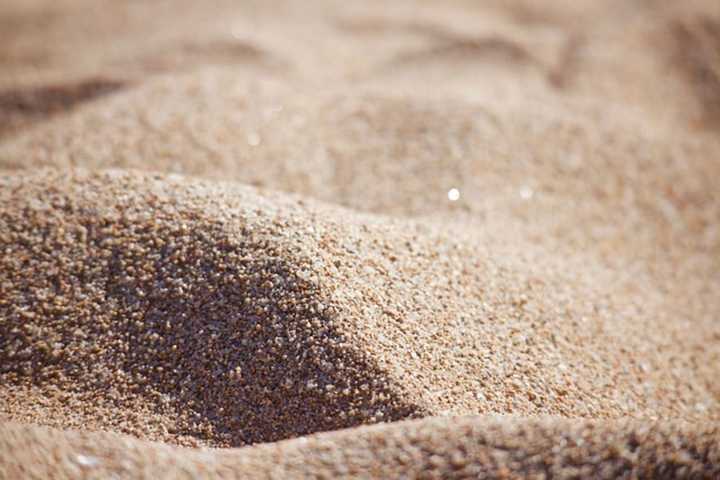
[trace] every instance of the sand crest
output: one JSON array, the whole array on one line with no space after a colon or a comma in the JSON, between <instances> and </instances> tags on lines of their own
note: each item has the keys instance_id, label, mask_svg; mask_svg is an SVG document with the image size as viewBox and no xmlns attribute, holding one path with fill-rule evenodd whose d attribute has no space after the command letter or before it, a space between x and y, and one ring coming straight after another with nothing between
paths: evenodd
<instances>
[{"instance_id":1,"label":"sand crest","mask_svg":"<svg viewBox=\"0 0 720 480\"><path fill-rule=\"evenodd\" d=\"M603 422L542 419L529 421L512 418L486 418L459 417L427 419L339 431L259 446L225 450L197 450L179 449L108 433L79 433L13 424L0 425L0 464L8 476L75 478L82 475L98 478L114 475L137 478L361 478L392 477L433 478L544 478L551 475L555 478L591 477L609 479L621 476L656 478L711 478L719 473L718 428L690 428L676 424L656 424L651 426L630 422Z\"/></svg>"},{"instance_id":2,"label":"sand crest","mask_svg":"<svg viewBox=\"0 0 720 480\"><path fill-rule=\"evenodd\" d=\"M42 422L65 427L95 424L151 439L228 446L275 440L312 432L416 415L485 413L548 414L597 418L630 416L699 420L717 417L713 361L717 353L705 345L718 335L715 323L696 321L693 333L684 330L684 320L668 316L669 301L643 292L642 305L612 271L590 257L555 257L524 243L500 245L479 235L432 229L426 224L357 214L350 220L346 211L307 200L227 184L118 172L100 174L48 171L10 176L3 179L3 338L3 409L10 419Z\"/></svg>"}]
</instances>

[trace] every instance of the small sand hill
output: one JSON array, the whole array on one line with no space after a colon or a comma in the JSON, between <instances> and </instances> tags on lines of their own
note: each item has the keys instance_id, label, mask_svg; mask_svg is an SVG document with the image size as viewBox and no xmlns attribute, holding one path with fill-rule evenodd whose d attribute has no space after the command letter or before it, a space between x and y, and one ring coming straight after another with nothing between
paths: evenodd
<instances>
[{"instance_id":1,"label":"small sand hill","mask_svg":"<svg viewBox=\"0 0 720 480\"><path fill-rule=\"evenodd\" d=\"M413 478L546 478L590 478L612 479L625 476L636 478L715 478L720 472L719 434L716 427L691 427L670 423L650 426L628 421L608 423L593 421L493 419L461 418L429 419L359 428L241 449L219 450L198 450L180 449L107 433L80 433L14 424L0 425L0 468L8 477L57 478L105 478L113 476L147 479L172 478Z\"/></svg>"},{"instance_id":2,"label":"small sand hill","mask_svg":"<svg viewBox=\"0 0 720 480\"><path fill-rule=\"evenodd\" d=\"M231 179L340 204L353 210L342 215L347 222L361 211L416 220L424 230L467 239L447 271L466 275L452 293L455 309L439 300L418 315L432 315L439 308L462 312L469 318L493 315L483 289L496 272L475 271L489 257L522 273L523 281L509 280L499 288L522 297L526 285L548 281L550 272L558 277L545 290L544 316L569 316L579 322L607 304L616 305L601 317L628 328L657 333L656 345L666 344L696 323L711 328L703 353L716 359L719 349L713 326L720 302L715 292L720 284L720 196L715 185L720 163L708 160L720 155L718 140L677 130L651 130L627 109L603 110L594 102L564 102L551 111L529 111L521 105L488 98L470 102L379 93L371 88L315 92L292 89L270 79L238 79L229 70L212 70L154 80L141 87L97 102L0 145L0 166L12 171L44 167L122 168L182 173L216 180ZM429 280L436 281L435 265L399 271L391 262L380 274L394 274L381 296L366 300L380 317L388 309L401 317L424 305L408 299ZM344 274L337 288L362 289L373 269ZM448 250L446 243L440 248L429 244L423 254L430 258L443 258ZM369 251L357 251L352 264L373 264L374 259L362 260ZM451 203L446 193L452 187L460 189L460 200ZM411 254L401 242L392 242L402 255ZM593 293L569 293L567 284ZM562 314L568 303L581 310ZM602 300L611 291L622 300ZM387 259L380 253L377 262L386 265ZM403 299L401 307L386 307ZM589 332L579 323L580 335ZM559 305L548 299L555 294Z\"/></svg>"},{"instance_id":3,"label":"small sand hill","mask_svg":"<svg viewBox=\"0 0 720 480\"><path fill-rule=\"evenodd\" d=\"M416 409L396 399L396 392L358 346L347 341L334 324L332 306L324 304L317 278L318 239L312 233L314 215L290 199L261 197L249 189L212 186L121 174L94 176L50 173L3 179L2 243L4 252L2 264L2 412L9 417L67 427L117 430L148 438L185 443L229 446L273 440L372 421L378 414L400 419Z\"/></svg>"},{"instance_id":4,"label":"small sand hill","mask_svg":"<svg viewBox=\"0 0 720 480\"><path fill-rule=\"evenodd\" d=\"M184 0L7 0L0 13L0 422L0 477L38 477L186 476L364 477L562 476L717 477L720 409L720 226L720 136L720 4L716 0L656 1L406 0L387 2Z\"/></svg>"},{"instance_id":5,"label":"small sand hill","mask_svg":"<svg viewBox=\"0 0 720 480\"><path fill-rule=\"evenodd\" d=\"M715 370L720 333L711 318L697 317L689 333L684 318L674 316L669 299L642 288L635 294L631 283L587 256L568 255L561 258L525 242L433 228L425 224L357 214L296 198L231 185L118 172L101 174L45 172L4 177L2 191L2 337L2 412L6 418L66 428L106 429L174 443L231 446L282 439L312 432L421 415L503 413L597 418L634 417L704 421L719 416ZM631 281L652 287L652 277L638 274Z\"/></svg>"}]
</instances>

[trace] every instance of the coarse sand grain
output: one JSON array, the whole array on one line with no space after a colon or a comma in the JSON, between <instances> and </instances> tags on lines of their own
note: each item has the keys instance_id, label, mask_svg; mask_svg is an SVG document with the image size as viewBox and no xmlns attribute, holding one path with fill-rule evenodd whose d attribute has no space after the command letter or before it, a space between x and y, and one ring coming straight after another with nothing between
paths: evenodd
<instances>
[{"instance_id":1,"label":"coarse sand grain","mask_svg":"<svg viewBox=\"0 0 720 480\"><path fill-rule=\"evenodd\" d=\"M720 473L720 188L720 4L716 0L656 1L404 0L385 2L185 0L6 0L0 10L0 478L245 478L499 478L717 478Z\"/></svg>"},{"instance_id":2,"label":"coarse sand grain","mask_svg":"<svg viewBox=\"0 0 720 480\"><path fill-rule=\"evenodd\" d=\"M0 426L0 470L10 478L74 478L85 476L90 478L129 477L145 479L186 478L413 478L437 479L472 478L593 478L604 479L627 478L716 478L720 473L720 434L716 427L689 428L679 424L657 424L650 426L627 421L617 422L579 421L552 419L520 420L512 418L458 417L417 420L345 430L239 449L209 450L181 449L107 433L79 433L10 423Z\"/></svg>"},{"instance_id":3,"label":"coarse sand grain","mask_svg":"<svg viewBox=\"0 0 720 480\"><path fill-rule=\"evenodd\" d=\"M45 171L7 176L2 181L2 337L2 408L6 418L65 427L94 426L177 443L230 446L282 439L311 432L420 415L503 413L596 418L633 417L698 421L718 418L716 367L719 333L715 318L700 311L690 332L672 309L686 305L642 289L634 293L631 285L654 285L650 274L626 279L588 255L558 257L531 244L499 244L495 238L431 228L425 223L356 214L350 222L344 210L302 199L238 186L157 175Z\"/></svg>"}]
</instances>

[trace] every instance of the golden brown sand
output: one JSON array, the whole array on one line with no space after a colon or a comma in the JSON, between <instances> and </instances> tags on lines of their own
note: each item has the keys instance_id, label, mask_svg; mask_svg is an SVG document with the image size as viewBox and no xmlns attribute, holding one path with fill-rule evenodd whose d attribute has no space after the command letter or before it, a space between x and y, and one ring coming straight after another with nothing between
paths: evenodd
<instances>
[{"instance_id":1,"label":"golden brown sand","mask_svg":"<svg viewBox=\"0 0 720 480\"><path fill-rule=\"evenodd\" d=\"M720 188L720 109L720 6L714 1L557 1L541 7L534 2L323 2L113 2L16 0L0 18L0 363L0 477L125 477L417 477L614 476L712 478L720 474Z\"/></svg>"},{"instance_id":2,"label":"golden brown sand","mask_svg":"<svg viewBox=\"0 0 720 480\"><path fill-rule=\"evenodd\" d=\"M0 461L9 479L23 476L35 478L76 478L84 475L91 478L128 477L152 479L167 478L293 478L311 475L321 478L578 478L711 478L719 474L720 452L717 427L689 427L676 424L648 425L628 421L614 422L555 420L521 420L510 418L457 417L452 419L438 418L371 426L234 450L181 450L109 433L77 433L9 423L0 427Z\"/></svg>"}]
</instances>

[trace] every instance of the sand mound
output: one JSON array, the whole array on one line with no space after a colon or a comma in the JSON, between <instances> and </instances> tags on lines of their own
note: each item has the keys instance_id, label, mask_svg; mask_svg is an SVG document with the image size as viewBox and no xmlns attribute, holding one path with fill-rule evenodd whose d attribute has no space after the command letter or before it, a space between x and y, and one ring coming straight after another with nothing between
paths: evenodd
<instances>
[{"instance_id":1,"label":"sand mound","mask_svg":"<svg viewBox=\"0 0 720 480\"><path fill-rule=\"evenodd\" d=\"M200 184L186 184L118 174L86 178L82 175L51 174L3 180L2 240L3 250L2 352L3 410L9 416L64 426L106 428L146 437L188 443L191 437L210 445L233 445L277 439L374 420L380 406L390 419L407 416L414 410L399 401L390 387L333 325L331 309L324 307L314 272L316 241L302 230L313 224L291 201L271 202L245 189L216 189Z\"/></svg>"},{"instance_id":2,"label":"sand mound","mask_svg":"<svg viewBox=\"0 0 720 480\"><path fill-rule=\"evenodd\" d=\"M717 473L720 342L720 218L718 121L720 4L715 0L632 2L490 0L366 2L214 1L19 0L6 2L0 20L0 395L1 444L0 477L27 474L30 462L48 475L160 475L174 476L175 468L221 475L452 475L708 476ZM245 447L239 451L184 450L182 446ZM371 427L361 425L430 416L441 418ZM307 439L302 435L353 427Z\"/></svg>"},{"instance_id":3,"label":"sand mound","mask_svg":"<svg viewBox=\"0 0 720 480\"><path fill-rule=\"evenodd\" d=\"M305 200L224 184L124 173L89 174L47 172L4 177L2 191L2 337L2 410L6 418L62 427L107 429L176 443L233 446L415 415L484 413L488 412L597 418L626 416L702 420L719 416L714 366L720 334L713 318L695 317L692 332L685 331L687 321L671 313L677 305L660 295L632 293L633 282L652 285L652 278L639 273L624 279L589 256L557 257L528 243L434 228L427 224L358 215Z\"/></svg>"},{"instance_id":4,"label":"sand mound","mask_svg":"<svg viewBox=\"0 0 720 480\"><path fill-rule=\"evenodd\" d=\"M0 426L0 462L9 478L32 475L39 477L74 478L83 475L96 477L171 478L190 476L197 478L353 478L401 477L420 478L569 478L587 477L610 479L625 476L636 478L713 478L720 474L719 434L717 428L690 428L677 424L643 425L627 421L608 423L551 419L532 420L469 417L450 419L430 419L354 429L236 450L204 451L174 449L164 445L147 443L113 434L64 432L43 428L8 424Z\"/></svg>"}]
</instances>

